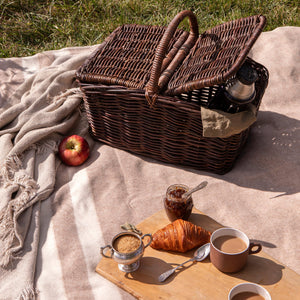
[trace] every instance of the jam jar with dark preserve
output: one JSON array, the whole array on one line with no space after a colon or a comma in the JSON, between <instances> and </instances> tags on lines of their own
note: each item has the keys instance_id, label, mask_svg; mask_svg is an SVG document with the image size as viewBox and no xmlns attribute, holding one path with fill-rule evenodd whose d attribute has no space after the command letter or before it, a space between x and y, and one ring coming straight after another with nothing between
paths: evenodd
<instances>
[{"instance_id":1,"label":"jam jar with dark preserve","mask_svg":"<svg viewBox=\"0 0 300 300\"><path fill-rule=\"evenodd\" d=\"M174 221L177 219L181 219L186 220L190 217L193 206L193 200L191 196L185 199L182 198L182 195L189 190L188 186L181 184L175 184L170 186L169 186L166 192L166 194L163 200L166 213L170 221Z\"/></svg>"}]
</instances>

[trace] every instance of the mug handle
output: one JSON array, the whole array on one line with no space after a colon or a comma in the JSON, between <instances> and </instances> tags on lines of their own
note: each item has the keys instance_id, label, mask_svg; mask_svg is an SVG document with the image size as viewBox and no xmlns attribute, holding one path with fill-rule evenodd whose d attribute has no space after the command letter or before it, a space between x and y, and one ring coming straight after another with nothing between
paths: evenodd
<instances>
[{"instance_id":1,"label":"mug handle","mask_svg":"<svg viewBox=\"0 0 300 300\"><path fill-rule=\"evenodd\" d=\"M254 254L259 253L262 249L262 245L258 243L251 242L249 246L249 254ZM254 248L257 247L257 249L255 250L251 250Z\"/></svg>"},{"instance_id":2,"label":"mug handle","mask_svg":"<svg viewBox=\"0 0 300 300\"><path fill-rule=\"evenodd\" d=\"M110 256L106 255L106 252L108 251L103 251L107 248L112 249L112 247L113 246L107 245L103 247L102 246L100 251L102 255L103 256L107 258L112 258L112 252L114 250L111 250L111 253L110 251L111 255Z\"/></svg>"},{"instance_id":3,"label":"mug handle","mask_svg":"<svg viewBox=\"0 0 300 300\"><path fill-rule=\"evenodd\" d=\"M147 247L151 244L152 240L152 236L149 232L148 234L144 234L141 238L142 239L147 236L150 238L149 242L143 247L146 248Z\"/></svg>"}]
</instances>

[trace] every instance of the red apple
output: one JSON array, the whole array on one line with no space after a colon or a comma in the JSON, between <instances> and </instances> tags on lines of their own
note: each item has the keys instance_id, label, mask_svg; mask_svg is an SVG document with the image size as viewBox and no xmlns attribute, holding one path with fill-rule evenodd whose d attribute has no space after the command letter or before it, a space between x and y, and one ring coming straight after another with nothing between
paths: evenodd
<instances>
[{"instance_id":1,"label":"red apple","mask_svg":"<svg viewBox=\"0 0 300 300\"><path fill-rule=\"evenodd\" d=\"M72 136L65 137L61 142L59 146L59 156L64 163L71 166L76 166L80 165L84 162L86 161L89 156L90 150L89 145L86 140L82 137L77 135L70 135Z\"/></svg>"}]
</instances>

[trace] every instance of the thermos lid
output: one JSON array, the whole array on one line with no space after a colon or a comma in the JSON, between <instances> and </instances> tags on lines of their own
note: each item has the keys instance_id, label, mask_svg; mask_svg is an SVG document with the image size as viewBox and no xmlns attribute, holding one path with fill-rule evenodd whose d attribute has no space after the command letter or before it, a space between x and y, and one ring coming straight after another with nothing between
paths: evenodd
<instances>
[{"instance_id":1,"label":"thermos lid","mask_svg":"<svg viewBox=\"0 0 300 300\"><path fill-rule=\"evenodd\" d=\"M246 85L250 85L254 83L257 80L258 76L258 75L255 69L252 68L249 63L245 62L242 66L238 71L236 75L237 79L242 83Z\"/></svg>"}]
</instances>

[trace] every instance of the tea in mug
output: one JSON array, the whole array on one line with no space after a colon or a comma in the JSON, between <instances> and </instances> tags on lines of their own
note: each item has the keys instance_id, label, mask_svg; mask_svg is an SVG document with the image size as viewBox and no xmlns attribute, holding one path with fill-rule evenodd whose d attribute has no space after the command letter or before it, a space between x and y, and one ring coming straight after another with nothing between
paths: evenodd
<instances>
[{"instance_id":1,"label":"tea in mug","mask_svg":"<svg viewBox=\"0 0 300 300\"><path fill-rule=\"evenodd\" d=\"M262 296L256 293L252 292L242 292L240 293L239 293L231 298L231 300L264 300L266 299Z\"/></svg>"},{"instance_id":2,"label":"tea in mug","mask_svg":"<svg viewBox=\"0 0 300 300\"><path fill-rule=\"evenodd\" d=\"M225 236L221 236L215 239L213 243L215 246L217 248L223 252L228 253L238 253L243 251L247 249L247 244L240 238L233 236L227 235L223 235Z\"/></svg>"},{"instance_id":3,"label":"tea in mug","mask_svg":"<svg viewBox=\"0 0 300 300\"><path fill-rule=\"evenodd\" d=\"M121 253L130 253L136 250L140 247L140 241L136 236L128 234L124 234L126 235L122 235L115 240L113 245L114 249Z\"/></svg>"}]
</instances>

